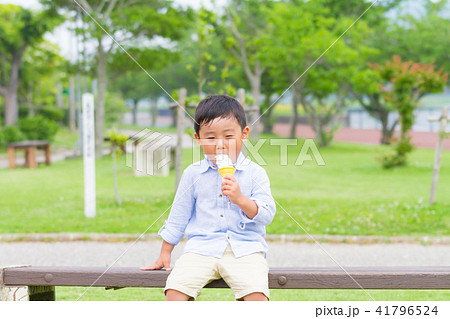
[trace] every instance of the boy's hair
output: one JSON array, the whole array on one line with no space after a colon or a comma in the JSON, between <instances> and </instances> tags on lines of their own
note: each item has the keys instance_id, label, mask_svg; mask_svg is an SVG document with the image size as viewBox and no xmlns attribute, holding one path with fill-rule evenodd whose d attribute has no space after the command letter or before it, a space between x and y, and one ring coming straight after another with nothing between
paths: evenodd
<instances>
[{"instance_id":1,"label":"boy's hair","mask_svg":"<svg viewBox=\"0 0 450 319\"><path fill-rule=\"evenodd\" d=\"M196 134L199 136L200 125L206 125L210 123L217 118L235 118L241 127L242 131L246 126L246 117L245 112L242 106L235 98L225 95L211 95L200 101L196 109L195 116L195 121L194 126Z\"/></svg>"}]
</instances>

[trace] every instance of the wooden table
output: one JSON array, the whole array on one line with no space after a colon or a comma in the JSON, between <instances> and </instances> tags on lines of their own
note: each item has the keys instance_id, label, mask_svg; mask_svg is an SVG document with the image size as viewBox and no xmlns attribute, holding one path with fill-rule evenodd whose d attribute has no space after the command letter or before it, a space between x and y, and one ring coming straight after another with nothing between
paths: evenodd
<instances>
[{"instance_id":1,"label":"wooden table","mask_svg":"<svg viewBox=\"0 0 450 319\"><path fill-rule=\"evenodd\" d=\"M45 153L45 161L46 165L50 165L51 161L50 156L50 141L35 140L33 141L24 141L12 143L8 144L9 166L10 169L14 169L16 165L15 164L15 151L19 149L25 149L25 165L32 169L37 167L36 154L36 149L40 148L44 149Z\"/></svg>"}]
</instances>

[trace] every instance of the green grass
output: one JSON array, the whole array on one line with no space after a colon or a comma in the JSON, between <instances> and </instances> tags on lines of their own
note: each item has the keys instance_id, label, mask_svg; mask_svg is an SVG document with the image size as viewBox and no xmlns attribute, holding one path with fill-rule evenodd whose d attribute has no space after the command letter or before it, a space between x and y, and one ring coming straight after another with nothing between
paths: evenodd
<instances>
[{"instance_id":1,"label":"green grass","mask_svg":"<svg viewBox=\"0 0 450 319\"><path fill-rule=\"evenodd\" d=\"M288 148L288 166L279 165L279 146L271 145L268 139L260 151L267 164L265 168L271 181L272 192L278 204L276 218L267 228L267 233L279 234L283 233L304 234L302 227L310 234L383 235L387 236L406 235L422 235L437 236L450 234L450 159L450 151L443 154L436 204L428 206L434 151L422 149L415 150L410 157L409 166L384 171L374 158L382 147L335 142L332 147L319 150L327 165L321 167L310 161L301 166L294 166L302 142ZM125 166L125 156L120 160L118 167L119 190L123 203L121 207L117 206L114 200L111 157L107 156L96 162L97 185L97 218L91 219L84 218L83 185L83 167L81 158L52 163L49 167L41 165L35 170L21 168L0 171L0 233L100 232L111 233L141 233L154 223L147 232L157 232L168 215L174 194L174 171L167 177L134 177L132 169ZM183 154L183 168L192 162L192 150L185 150Z\"/></svg>"},{"instance_id":2,"label":"green grass","mask_svg":"<svg viewBox=\"0 0 450 319\"><path fill-rule=\"evenodd\" d=\"M345 290L331 289L333 290L303 289L270 289L271 301L319 301L323 300L332 301L344 301L348 300L361 301L372 301L372 298L378 301L447 301L450 297L450 291L432 290L357 290L353 289ZM127 288L115 290L106 290L103 288L94 287L87 289L87 287L56 287L56 300L67 301L73 301L77 299L91 301L164 301L165 297L163 292L163 288ZM234 301L234 295L231 289L208 288L204 288L196 301Z\"/></svg>"}]
</instances>

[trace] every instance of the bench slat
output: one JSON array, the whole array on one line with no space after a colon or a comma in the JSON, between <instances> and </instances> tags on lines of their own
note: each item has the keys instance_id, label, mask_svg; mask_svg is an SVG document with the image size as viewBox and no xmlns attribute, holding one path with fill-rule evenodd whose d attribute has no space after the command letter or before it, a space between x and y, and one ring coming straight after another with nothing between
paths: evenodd
<instances>
[{"instance_id":1,"label":"bench slat","mask_svg":"<svg viewBox=\"0 0 450 319\"><path fill-rule=\"evenodd\" d=\"M269 289L360 289L360 285L365 289L450 289L450 267L345 267L345 271L337 267L301 267L297 268L271 268L269 274ZM131 267L113 267L109 269L105 267L45 267L32 266L19 268L8 268L4 270L3 285L16 286L85 286L108 287L164 287L169 273L164 270L144 271ZM209 283L205 288L226 288L229 286L221 279Z\"/></svg>"}]
</instances>

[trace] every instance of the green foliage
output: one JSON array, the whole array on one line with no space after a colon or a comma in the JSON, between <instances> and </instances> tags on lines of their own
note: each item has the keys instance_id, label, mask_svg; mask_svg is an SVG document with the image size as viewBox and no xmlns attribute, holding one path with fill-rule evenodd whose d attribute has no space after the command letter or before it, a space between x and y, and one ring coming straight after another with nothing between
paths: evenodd
<instances>
[{"instance_id":1,"label":"green foliage","mask_svg":"<svg viewBox=\"0 0 450 319\"><path fill-rule=\"evenodd\" d=\"M124 153L125 149L125 146L128 139L128 136L124 134L121 134L115 129L108 131L107 136L109 139L112 146L112 149L116 150L116 155L120 155Z\"/></svg>"},{"instance_id":2,"label":"green foliage","mask_svg":"<svg viewBox=\"0 0 450 319\"><path fill-rule=\"evenodd\" d=\"M384 161L382 159L383 167L392 167L398 165L406 165L406 155L414 149L410 143L410 137L406 135L411 129L414 123L414 111L417 107L419 99L427 93L441 92L444 88L448 74L443 72L443 69L435 70L433 63L428 64L418 63L411 61L403 62L400 56L396 55L391 60L382 65L378 64L368 64L372 69L378 72L382 81L379 85L379 93L390 106L398 111L401 131L399 140L395 147L396 155L386 155Z\"/></svg>"},{"instance_id":3,"label":"green foliage","mask_svg":"<svg viewBox=\"0 0 450 319\"><path fill-rule=\"evenodd\" d=\"M126 103L122 97L121 93L113 92L108 92L106 96L105 111L105 123L110 126L119 123L123 115L127 111L126 107Z\"/></svg>"},{"instance_id":4,"label":"green foliage","mask_svg":"<svg viewBox=\"0 0 450 319\"><path fill-rule=\"evenodd\" d=\"M394 147L387 150L381 153L377 159L381 162L382 167L386 169L390 169L399 166L407 166L407 154L413 151L415 147L411 143L411 136L404 137L406 138L400 139L397 143L394 138L394 143L395 143Z\"/></svg>"},{"instance_id":5,"label":"green foliage","mask_svg":"<svg viewBox=\"0 0 450 319\"><path fill-rule=\"evenodd\" d=\"M6 144L3 131L0 128L0 148L3 148Z\"/></svg>"},{"instance_id":6,"label":"green foliage","mask_svg":"<svg viewBox=\"0 0 450 319\"><path fill-rule=\"evenodd\" d=\"M65 113L64 115L64 110L54 107L44 107L40 109L39 108L38 114L52 121L58 122L63 120Z\"/></svg>"},{"instance_id":7,"label":"green foliage","mask_svg":"<svg viewBox=\"0 0 450 319\"><path fill-rule=\"evenodd\" d=\"M36 115L38 116L23 118L25 119L20 119L18 124L20 129L26 137L30 140L45 140L52 141L54 138L60 126L55 122L46 118L41 115Z\"/></svg>"},{"instance_id":8,"label":"green foliage","mask_svg":"<svg viewBox=\"0 0 450 319\"><path fill-rule=\"evenodd\" d=\"M26 140L26 136L20 131L20 129L15 126L11 125L9 125L4 127L2 131L3 137L3 139L6 144Z\"/></svg>"}]
</instances>

